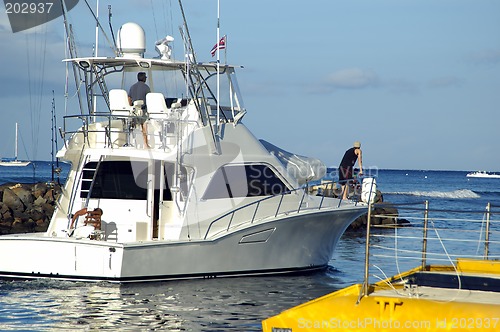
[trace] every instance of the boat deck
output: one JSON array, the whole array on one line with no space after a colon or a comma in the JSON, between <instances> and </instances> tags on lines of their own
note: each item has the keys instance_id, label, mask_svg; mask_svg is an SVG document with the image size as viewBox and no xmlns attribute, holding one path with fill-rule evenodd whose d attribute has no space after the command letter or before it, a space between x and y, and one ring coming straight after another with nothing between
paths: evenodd
<instances>
[{"instance_id":1,"label":"boat deck","mask_svg":"<svg viewBox=\"0 0 500 332\"><path fill-rule=\"evenodd\" d=\"M488 304L498 305L500 302L500 293L489 291L483 291L463 289L441 288L424 286L420 286L413 289L390 289L375 291L368 296L378 298L376 297L407 298L412 298L440 302L461 302L465 303Z\"/></svg>"},{"instance_id":2,"label":"boat deck","mask_svg":"<svg viewBox=\"0 0 500 332\"><path fill-rule=\"evenodd\" d=\"M450 288L483 291L493 291L500 292L500 275L490 274L477 274L469 272L461 273L437 271L421 271L423 272L418 272L409 277L410 284L415 284L421 286L443 288Z\"/></svg>"}]
</instances>

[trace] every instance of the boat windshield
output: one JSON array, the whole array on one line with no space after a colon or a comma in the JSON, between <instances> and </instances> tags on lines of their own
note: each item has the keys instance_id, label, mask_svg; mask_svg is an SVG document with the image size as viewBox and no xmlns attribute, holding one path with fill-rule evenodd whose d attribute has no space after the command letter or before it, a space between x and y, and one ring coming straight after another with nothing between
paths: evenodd
<instances>
[{"instance_id":1,"label":"boat windshield","mask_svg":"<svg viewBox=\"0 0 500 332\"><path fill-rule=\"evenodd\" d=\"M233 66L225 65L220 66L218 76L216 64L212 63L189 65L183 62L167 61L156 59L98 58L79 58L67 60L76 65L84 73L83 77L86 83L87 95L97 97L88 100L89 114L109 112L109 101L107 97L108 91L112 89L121 89L128 92L130 86L137 82L137 74L145 71L147 78L146 83L150 86L151 92L162 93L166 99L167 105L172 101L187 100L194 98L204 101L212 116L217 115L217 105L219 105L221 119L232 121L236 118L244 115L245 110ZM216 102L219 95L219 103Z\"/></svg>"},{"instance_id":2,"label":"boat windshield","mask_svg":"<svg viewBox=\"0 0 500 332\"><path fill-rule=\"evenodd\" d=\"M219 76L216 71L211 72L206 78L203 94L208 101L213 114L215 114L217 109L217 85L219 92L219 106L223 116L232 119L239 114L242 114L246 111L243 102L236 77L234 70L234 68L226 67L221 67Z\"/></svg>"}]
</instances>

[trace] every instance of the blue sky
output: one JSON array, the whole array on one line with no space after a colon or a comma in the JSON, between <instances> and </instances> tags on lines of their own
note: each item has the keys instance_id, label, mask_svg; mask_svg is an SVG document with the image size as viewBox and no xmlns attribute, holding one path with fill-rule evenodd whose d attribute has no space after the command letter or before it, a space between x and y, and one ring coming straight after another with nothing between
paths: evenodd
<instances>
[{"instance_id":1,"label":"blue sky","mask_svg":"<svg viewBox=\"0 0 500 332\"><path fill-rule=\"evenodd\" d=\"M500 171L500 9L500 0L314 0L303 2L253 0L249 1L221 0L221 34L228 34L227 50L228 62L244 66L238 77L248 113L243 121L257 136L294 153L320 158L329 166L337 166L344 152L356 139L362 142L365 166L396 169L435 169ZM0 156L12 156L15 121L19 122L21 130L20 157L50 160L50 114L53 89L55 93L59 123L64 109L65 68L61 60L65 57L62 18L26 32L12 33L6 16L3 10L0 14L1 80L0 98L2 110L0 125ZM147 33L148 55L155 56L154 42L170 33L176 38L174 54L181 56L177 0L105 1L100 0L102 25L108 28L107 5L112 4L115 34L123 23L133 21L143 26ZM199 61L211 61L210 51L216 40L217 4L215 0L184 0L184 6ZM94 26L84 2L80 2L70 13L80 55L89 55L94 39ZM100 51L103 56L110 54L101 35ZM167 10L174 8L173 17Z\"/></svg>"}]
</instances>

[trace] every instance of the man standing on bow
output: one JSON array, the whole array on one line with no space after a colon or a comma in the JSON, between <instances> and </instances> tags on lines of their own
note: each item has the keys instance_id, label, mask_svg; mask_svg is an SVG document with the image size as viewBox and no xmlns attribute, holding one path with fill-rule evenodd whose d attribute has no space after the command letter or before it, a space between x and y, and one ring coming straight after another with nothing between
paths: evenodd
<instances>
[{"instance_id":1,"label":"man standing on bow","mask_svg":"<svg viewBox=\"0 0 500 332\"><path fill-rule=\"evenodd\" d=\"M353 147L347 150L344 155L338 169L339 177L339 181L342 185L343 199L347 199L348 195L348 182L353 179L353 172L356 161L358 161L359 168L360 170L358 174L361 175L363 174L362 163L362 159L361 142L357 141L353 143Z\"/></svg>"}]
</instances>

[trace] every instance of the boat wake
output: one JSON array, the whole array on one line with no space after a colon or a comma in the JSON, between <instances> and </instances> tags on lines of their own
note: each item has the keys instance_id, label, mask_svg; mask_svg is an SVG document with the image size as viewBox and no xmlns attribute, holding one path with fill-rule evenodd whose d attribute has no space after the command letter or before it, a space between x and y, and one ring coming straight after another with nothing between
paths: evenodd
<instances>
[{"instance_id":1,"label":"boat wake","mask_svg":"<svg viewBox=\"0 0 500 332\"><path fill-rule=\"evenodd\" d=\"M390 192L386 194L398 195L421 196L436 198L455 199L461 199L478 198L482 197L474 191L467 189L458 189L460 190L446 191L421 191L399 192Z\"/></svg>"}]
</instances>

